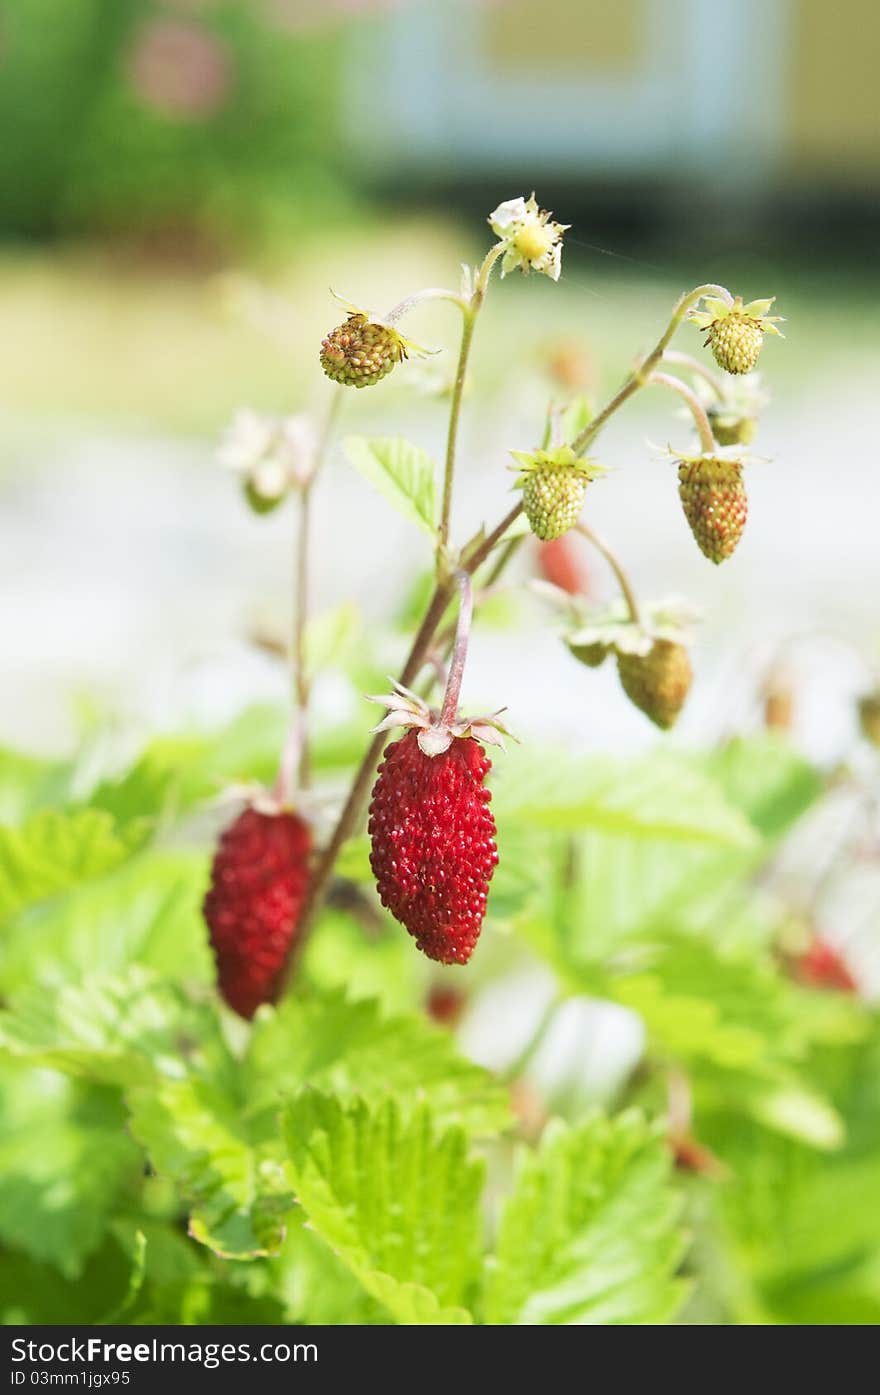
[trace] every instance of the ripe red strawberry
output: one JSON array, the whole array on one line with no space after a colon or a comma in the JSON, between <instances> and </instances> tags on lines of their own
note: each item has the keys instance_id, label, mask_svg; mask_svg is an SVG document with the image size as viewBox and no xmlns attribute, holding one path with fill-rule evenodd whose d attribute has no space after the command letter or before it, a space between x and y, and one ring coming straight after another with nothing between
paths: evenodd
<instances>
[{"instance_id":1,"label":"ripe red strawberry","mask_svg":"<svg viewBox=\"0 0 880 1395\"><path fill-rule=\"evenodd\" d=\"M495 823L489 805L491 795L484 782L491 765L480 742L471 736L454 736L445 750L429 756L421 748L415 727L387 746L372 793L368 830L371 838L370 860L382 904L402 923L428 958L447 964L467 962L476 944L485 914L489 885L498 860Z\"/></svg>"},{"instance_id":2,"label":"ripe red strawberry","mask_svg":"<svg viewBox=\"0 0 880 1395\"><path fill-rule=\"evenodd\" d=\"M857 991L858 986L839 950L833 945L817 936L812 942L809 947L795 962L795 975L804 985L820 989L830 989L852 994Z\"/></svg>"},{"instance_id":3,"label":"ripe red strawberry","mask_svg":"<svg viewBox=\"0 0 880 1395\"><path fill-rule=\"evenodd\" d=\"M425 1006L428 1015L436 1024L452 1028L457 1025L463 1014L467 1005L467 996L457 988L437 983L431 986L428 992Z\"/></svg>"},{"instance_id":4,"label":"ripe red strawberry","mask_svg":"<svg viewBox=\"0 0 880 1395\"><path fill-rule=\"evenodd\" d=\"M573 544L570 538L565 536L538 544L538 566L543 578L570 595L588 595L590 590L590 576L581 553Z\"/></svg>"},{"instance_id":5,"label":"ripe red strawberry","mask_svg":"<svg viewBox=\"0 0 880 1395\"><path fill-rule=\"evenodd\" d=\"M748 513L748 502L740 462L711 456L704 456L682 461L678 465L679 494L688 523L700 549L706 557L718 564L732 555L744 531Z\"/></svg>"},{"instance_id":6,"label":"ripe red strawberry","mask_svg":"<svg viewBox=\"0 0 880 1395\"><path fill-rule=\"evenodd\" d=\"M261 1004L275 1001L285 960L296 931L308 882L311 833L305 821L294 812L263 813L250 806L223 832L212 866L212 882L203 907L217 964L220 992L231 1008L245 1018L251 1018Z\"/></svg>"}]
</instances>

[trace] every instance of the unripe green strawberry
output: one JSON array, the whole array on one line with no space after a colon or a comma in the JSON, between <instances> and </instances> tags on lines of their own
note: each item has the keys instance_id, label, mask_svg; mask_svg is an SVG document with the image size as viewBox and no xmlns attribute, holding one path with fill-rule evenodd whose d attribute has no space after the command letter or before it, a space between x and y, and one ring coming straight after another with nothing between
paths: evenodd
<instances>
[{"instance_id":1,"label":"unripe green strawberry","mask_svg":"<svg viewBox=\"0 0 880 1395\"><path fill-rule=\"evenodd\" d=\"M591 668L599 668L611 651L612 646L599 641L586 644L575 644L568 642L569 651L578 661Z\"/></svg>"},{"instance_id":2,"label":"unripe green strawberry","mask_svg":"<svg viewBox=\"0 0 880 1395\"><path fill-rule=\"evenodd\" d=\"M620 681L629 699L659 727L665 730L673 726L684 704L691 686L693 674L687 649L682 645L666 639L656 639L647 655L618 653L617 661Z\"/></svg>"},{"instance_id":3,"label":"unripe green strawberry","mask_svg":"<svg viewBox=\"0 0 880 1395\"><path fill-rule=\"evenodd\" d=\"M586 484L576 470L568 466L546 466L530 472L523 485L523 507L532 532L540 539L546 541L560 538L578 521L583 505Z\"/></svg>"},{"instance_id":4,"label":"unripe green strawberry","mask_svg":"<svg viewBox=\"0 0 880 1395\"><path fill-rule=\"evenodd\" d=\"M320 356L321 366L328 377L339 384L361 388L376 384L391 372L395 365L407 356L404 339L390 326L370 321L367 315L361 312L352 312L346 321L328 334L322 342Z\"/></svg>"},{"instance_id":5,"label":"unripe green strawberry","mask_svg":"<svg viewBox=\"0 0 880 1395\"><path fill-rule=\"evenodd\" d=\"M717 564L731 556L740 540L747 520L748 504L741 463L717 457L704 456L681 460L678 467L679 493L685 515L695 539L703 554Z\"/></svg>"},{"instance_id":6,"label":"unripe green strawberry","mask_svg":"<svg viewBox=\"0 0 880 1395\"><path fill-rule=\"evenodd\" d=\"M755 368L763 343L763 330L758 322L741 313L734 313L713 323L709 328L706 342L711 349L716 362L724 371L733 374L745 374Z\"/></svg>"},{"instance_id":7,"label":"unripe green strawberry","mask_svg":"<svg viewBox=\"0 0 880 1395\"><path fill-rule=\"evenodd\" d=\"M735 416L722 412L709 410L708 414L711 427L715 439L720 446L747 445L752 442L757 428L757 419L749 416Z\"/></svg>"},{"instance_id":8,"label":"unripe green strawberry","mask_svg":"<svg viewBox=\"0 0 880 1395\"><path fill-rule=\"evenodd\" d=\"M285 495L269 496L260 493L252 479L246 479L243 485L243 492L246 500L253 512L259 515L264 515L272 512L284 502Z\"/></svg>"},{"instance_id":9,"label":"unripe green strawberry","mask_svg":"<svg viewBox=\"0 0 880 1395\"><path fill-rule=\"evenodd\" d=\"M766 332L782 336L776 327L779 317L766 314L775 298L754 301L744 305L741 297L726 300L707 296L705 300L706 309L692 311L688 318L708 333L704 344L710 348L719 367L731 374L747 374L756 366Z\"/></svg>"},{"instance_id":10,"label":"unripe green strawberry","mask_svg":"<svg viewBox=\"0 0 880 1395\"><path fill-rule=\"evenodd\" d=\"M544 542L559 539L577 523L583 504L586 484L604 470L587 458L579 458L569 445L546 450L537 450L531 453L511 452L521 467L517 486L523 490L523 509L532 532Z\"/></svg>"},{"instance_id":11,"label":"unripe green strawberry","mask_svg":"<svg viewBox=\"0 0 880 1395\"><path fill-rule=\"evenodd\" d=\"M871 744L880 748L880 690L863 695L859 701L859 716L862 733Z\"/></svg>"}]
</instances>

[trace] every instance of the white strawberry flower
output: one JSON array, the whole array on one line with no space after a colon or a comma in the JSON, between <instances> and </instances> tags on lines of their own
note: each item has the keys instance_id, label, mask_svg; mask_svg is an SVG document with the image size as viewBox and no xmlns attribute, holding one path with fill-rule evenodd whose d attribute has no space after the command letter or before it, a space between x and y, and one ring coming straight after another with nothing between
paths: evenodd
<instances>
[{"instance_id":1,"label":"white strawberry flower","mask_svg":"<svg viewBox=\"0 0 880 1395\"><path fill-rule=\"evenodd\" d=\"M316 432L310 419L305 415L283 417L260 413L250 409L241 409L235 415L219 447L218 459L221 464L237 473L245 484L261 499L270 502L280 501L289 490L306 483L312 470L317 444Z\"/></svg>"},{"instance_id":2,"label":"white strawberry flower","mask_svg":"<svg viewBox=\"0 0 880 1395\"><path fill-rule=\"evenodd\" d=\"M540 209L533 193L528 199L519 197L501 203L489 217L488 222L504 249L501 266L501 275L518 268L525 273L533 270L551 277L554 281L558 281L561 271L562 237L569 226L552 221L549 212Z\"/></svg>"}]
</instances>

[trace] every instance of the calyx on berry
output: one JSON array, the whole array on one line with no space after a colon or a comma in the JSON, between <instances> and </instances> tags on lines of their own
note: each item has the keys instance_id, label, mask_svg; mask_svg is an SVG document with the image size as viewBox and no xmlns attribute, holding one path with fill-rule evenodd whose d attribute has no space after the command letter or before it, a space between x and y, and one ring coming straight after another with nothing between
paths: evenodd
<instances>
[{"instance_id":1,"label":"calyx on berry","mask_svg":"<svg viewBox=\"0 0 880 1395\"><path fill-rule=\"evenodd\" d=\"M419 749L427 756L436 756L448 750L454 739L472 737L483 743L505 749L504 738L512 735L500 719L502 709L495 713L469 718L456 715L451 719L445 719L440 711L431 707L416 694L401 684L394 682L394 691L388 695L369 696L368 701L377 703L388 709L386 717L372 729L375 734L400 727L416 729Z\"/></svg>"}]
</instances>

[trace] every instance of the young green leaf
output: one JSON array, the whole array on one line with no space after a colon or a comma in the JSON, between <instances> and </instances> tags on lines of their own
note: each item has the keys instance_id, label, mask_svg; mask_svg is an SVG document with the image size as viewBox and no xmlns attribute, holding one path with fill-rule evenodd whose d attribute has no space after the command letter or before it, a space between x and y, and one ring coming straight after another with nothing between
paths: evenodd
<instances>
[{"instance_id":1,"label":"young green leaf","mask_svg":"<svg viewBox=\"0 0 880 1395\"><path fill-rule=\"evenodd\" d=\"M479 1270L480 1234L479 1198L484 1169L468 1157L466 1135L459 1127L437 1132L427 1103L405 1115L391 1097L369 1104L362 1097L344 1100L309 1089L292 1101L285 1114L285 1131L297 1195L311 1225L361 1283L366 1292L383 1305L397 1323L408 1325L459 1325L473 1321L466 1306Z\"/></svg>"},{"instance_id":2,"label":"young green leaf","mask_svg":"<svg viewBox=\"0 0 880 1395\"><path fill-rule=\"evenodd\" d=\"M132 1088L127 1097L131 1112L131 1133L145 1148L157 1173L173 1178L190 1210L189 1234L224 1258L249 1258L278 1252L285 1234L285 1219L294 1202L287 1173L270 1136L251 1126L240 1102L211 1081L192 1078L183 1080L165 1080L145 1088Z\"/></svg>"},{"instance_id":3,"label":"young green leaf","mask_svg":"<svg viewBox=\"0 0 880 1395\"><path fill-rule=\"evenodd\" d=\"M398 512L431 536L435 533L437 514L435 474L435 464L427 453L402 438L370 438L351 435L344 443L346 453L354 466Z\"/></svg>"},{"instance_id":4,"label":"young green leaf","mask_svg":"<svg viewBox=\"0 0 880 1395\"><path fill-rule=\"evenodd\" d=\"M344 1097L360 1093L369 1099L390 1091L405 1111L424 1099L430 1106L435 1127L442 1128L457 1122L470 1133L488 1135L506 1127L511 1120L507 1091L484 1070L459 1056L449 1035L418 1016L385 1016L374 1000L351 1002L340 992L329 992L306 1000L287 1000L273 1013L261 1016L255 1025L246 1062L246 1094L252 1106L265 1103L273 1107L279 1092L289 1093L308 1084Z\"/></svg>"},{"instance_id":5,"label":"young green leaf","mask_svg":"<svg viewBox=\"0 0 880 1395\"><path fill-rule=\"evenodd\" d=\"M64 985L51 995L36 987L18 994L0 1017L0 1050L35 1065L98 1081L125 1085L149 1082L162 1075L179 1076L184 1069L180 1052L186 1051L188 1065L193 1066L208 1056L222 1060L224 1049L218 1035L216 1020L210 1010L190 1004L183 993L140 968L132 968L124 976L87 978L81 983Z\"/></svg>"},{"instance_id":6,"label":"young green leaf","mask_svg":"<svg viewBox=\"0 0 880 1395\"><path fill-rule=\"evenodd\" d=\"M537 1151L520 1153L514 1188L502 1212L496 1252L489 1264L484 1321L493 1324L654 1324L670 1321L683 1298L682 1286L674 1277L684 1244L676 1224L678 1203L669 1185L670 1157L660 1137L634 1113L610 1119L598 1114L573 1128L556 1121L546 1129Z\"/></svg>"},{"instance_id":7,"label":"young green leaf","mask_svg":"<svg viewBox=\"0 0 880 1395\"><path fill-rule=\"evenodd\" d=\"M33 1259L51 1264L70 1279L78 1277L88 1256L98 1247L123 1187L137 1181L142 1171L142 1156L125 1130L125 1114L116 1090L67 1080L53 1073L6 1067L3 1072L3 1108L0 1117L0 1169L4 1178L0 1194L0 1237L5 1245L22 1251Z\"/></svg>"},{"instance_id":8,"label":"young green leaf","mask_svg":"<svg viewBox=\"0 0 880 1395\"><path fill-rule=\"evenodd\" d=\"M47 985L80 979L98 965L108 974L122 972L133 962L179 981L213 981L213 968L200 910L208 872L205 854L192 850L151 849L99 880L72 888L67 894L20 914L9 923L0 955L0 983L8 994L38 982Z\"/></svg>"},{"instance_id":9,"label":"young green leaf","mask_svg":"<svg viewBox=\"0 0 880 1395\"><path fill-rule=\"evenodd\" d=\"M0 827L0 919L13 915L24 907L55 895L78 883L99 877L128 858L142 835L136 825L120 830L111 814L102 810L85 809L69 812L46 809L33 814L20 828Z\"/></svg>"},{"instance_id":10,"label":"young green leaf","mask_svg":"<svg viewBox=\"0 0 880 1395\"><path fill-rule=\"evenodd\" d=\"M651 838L748 848L758 845L757 834L740 811L730 805L713 782L676 757L656 755L629 762L599 759L572 759L571 754L543 751L539 753L513 749L497 768L495 802L498 821L525 821L529 827L570 832L587 828Z\"/></svg>"}]
</instances>

